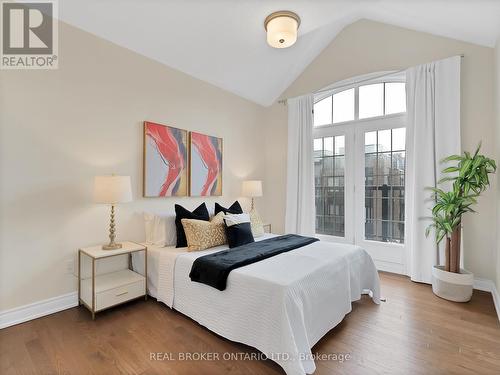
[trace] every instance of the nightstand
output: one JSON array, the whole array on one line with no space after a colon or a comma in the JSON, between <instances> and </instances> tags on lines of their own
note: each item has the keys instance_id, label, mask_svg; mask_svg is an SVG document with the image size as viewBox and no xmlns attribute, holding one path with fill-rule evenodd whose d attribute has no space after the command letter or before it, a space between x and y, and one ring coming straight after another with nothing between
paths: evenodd
<instances>
[{"instance_id":1,"label":"nightstand","mask_svg":"<svg viewBox=\"0 0 500 375\"><path fill-rule=\"evenodd\" d=\"M267 233L272 233L272 227L270 223L265 223L263 224L264 230ZM267 227L267 231L266 229Z\"/></svg>"},{"instance_id":2,"label":"nightstand","mask_svg":"<svg viewBox=\"0 0 500 375\"><path fill-rule=\"evenodd\" d=\"M140 297L147 299L147 247L137 243L131 242L122 242L122 248L114 250L103 250L101 246L88 247L79 249L78 256L78 292L79 304L82 304L92 312L92 319L95 319L95 313ZM120 269L111 269L104 267L98 271L97 263L101 260L128 255L128 267L123 267ZM144 252L144 274L142 275L132 270L132 254L136 252Z\"/></svg>"}]
</instances>

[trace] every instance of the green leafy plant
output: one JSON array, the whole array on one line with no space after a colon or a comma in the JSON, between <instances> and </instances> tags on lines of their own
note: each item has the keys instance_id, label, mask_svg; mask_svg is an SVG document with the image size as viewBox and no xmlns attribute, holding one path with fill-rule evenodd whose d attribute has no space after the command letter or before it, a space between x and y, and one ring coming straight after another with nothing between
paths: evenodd
<instances>
[{"instance_id":1,"label":"green leafy plant","mask_svg":"<svg viewBox=\"0 0 500 375\"><path fill-rule=\"evenodd\" d=\"M436 241L438 244L445 238L445 271L460 273L460 251L462 215L468 212L475 212L472 207L477 201L477 197L490 186L489 174L496 172L496 161L478 153L481 147L481 143L473 154L466 152L462 155L452 155L444 159L443 163L453 162L457 164L446 168L441 172L452 176L447 176L438 181L438 186L448 181L453 181L451 191L445 191L440 188L429 188L433 193L432 198L436 201L432 211L432 222L426 230L426 237L434 229Z\"/></svg>"}]
</instances>

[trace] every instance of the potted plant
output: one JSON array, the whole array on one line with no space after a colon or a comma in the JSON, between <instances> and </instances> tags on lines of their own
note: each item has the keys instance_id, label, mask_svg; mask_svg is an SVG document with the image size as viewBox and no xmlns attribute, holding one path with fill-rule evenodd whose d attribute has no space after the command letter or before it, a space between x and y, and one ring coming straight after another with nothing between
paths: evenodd
<instances>
[{"instance_id":1,"label":"potted plant","mask_svg":"<svg viewBox=\"0 0 500 375\"><path fill-rule=\"evenodd\" d=\"M466 302L471 299L473 287L473 274L460 268L462 215L468 212L475 212L472 207L477 201L477 197L490 185L489 174L496 172L496 165L495 161L479 153L481 145L479 145L474 154L465 151L463 155L453 155L446 158L442 162L453 162L457 164L446 168L441 172L452 175L442 178L437 185L452 181L452 187L449 192L439 188L429 188L434 192L432 197L435 202L432 212L432 222L426 230L426 236L434 229L437 245L445 239L445 266L433 266L432 279L432 288L434 293L440 297L449 300L459 302Z\"/></svg>"}]
</instances>

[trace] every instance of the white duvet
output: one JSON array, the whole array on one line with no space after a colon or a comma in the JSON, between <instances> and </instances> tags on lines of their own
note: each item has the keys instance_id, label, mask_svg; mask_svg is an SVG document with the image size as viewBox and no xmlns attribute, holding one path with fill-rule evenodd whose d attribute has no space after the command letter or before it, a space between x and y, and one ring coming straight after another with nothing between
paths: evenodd
<instances>
[{"instance_id":1,"label":"white duvet","mask_svg":"<svg viewBox=\"0 0 500 375\"><path fill-rule=\"evenodd\" d=\"M228 339L255 347L280 365L289 374L312 374L316 368L310 349L330 330L342 321L343 317L351 311L351 302L360 299L362 293L369 293L375 303L379 303L380 293L378 273L372 260L366 251L357 246L319 241L301 248L231 271L224 291L190 280L189 274L195 258L228 248L220 247L200 252L186 252L184 248L161 252L158 269L157 299L186 315L216 333ZM273 235L267 235L258 239L268 238Z\"/></svg>"}]
</instances>

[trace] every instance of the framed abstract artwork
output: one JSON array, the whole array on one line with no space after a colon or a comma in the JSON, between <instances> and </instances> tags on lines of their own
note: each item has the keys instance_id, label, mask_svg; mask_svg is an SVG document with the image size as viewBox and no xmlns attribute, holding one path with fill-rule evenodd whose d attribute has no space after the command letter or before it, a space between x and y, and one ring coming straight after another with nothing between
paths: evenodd
<instances>
[{"instance_id":1,"label":"framed abstract artwork","mask_svg":"<svg viewBox=\"0 0 500 375\"><path fill-rule=\"evenodd\" d=\"M219 138L194 132L190 132L190 196L222 196L222 167L223 145L222 138Z\"/></svg>"},{"instance_id":2,"label":"framed abstract artwork","mask_svg":"<svg viewBox=\"0 0 500 375\"><path fill-rule=\"evenodd\" d=\"M187 196L189 180L188 173L189 166L188 161L188 131L147 121L144 124L144 172L143 185L144 197L151 197Z\"/></svg>"}]
</instances>

